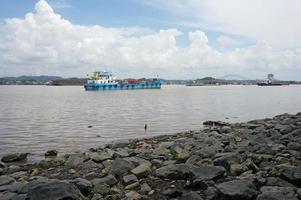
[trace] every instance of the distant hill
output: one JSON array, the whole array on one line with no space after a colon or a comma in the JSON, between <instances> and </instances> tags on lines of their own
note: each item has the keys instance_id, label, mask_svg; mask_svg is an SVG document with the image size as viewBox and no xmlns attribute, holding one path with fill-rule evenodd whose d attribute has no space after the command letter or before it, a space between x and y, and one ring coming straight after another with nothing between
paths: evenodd
<instances>
[{"instance_id":1,"label":"distant hill","mask_svg":"<svg viewBox=\"0 0 301 200\"><path fill-rule=\"evenodd\" d=\"M64 78L57 76L20 76L18 77L4 77L0 78L0 80L5 81L40 81L44 82L56 80L63 80Z\"/></svg>"}]
</instances>

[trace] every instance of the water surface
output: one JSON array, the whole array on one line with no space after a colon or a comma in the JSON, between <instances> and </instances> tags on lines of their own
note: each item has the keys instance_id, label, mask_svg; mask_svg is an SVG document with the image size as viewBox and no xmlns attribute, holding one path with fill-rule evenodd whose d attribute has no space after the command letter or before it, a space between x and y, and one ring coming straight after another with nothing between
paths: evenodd
<instances>
[{"instance_id":1,"label":"water surface","mask_svg":"<svg viewBox=\"0 0 301 200\"><path fill-rule=\"evenodd\" d=\"M134 138L165 134L171 134L190 129L200 129L204 120L220 120L236 122L268 117L283 113L296 113L301 111L301 86L291 86L282 87L234 86L207 86L197 87L175 86L164 86L159 90L98 91L84 91L83 87L77 86L61 86L57 87L47 86L0 86L0 154L15 152L43 153L48 149L56 149L60 152L69 153L77 150L82 151L117 139ZM148 131L144 133L144 124L148 124Z\"/></svg>"}]
</instances>

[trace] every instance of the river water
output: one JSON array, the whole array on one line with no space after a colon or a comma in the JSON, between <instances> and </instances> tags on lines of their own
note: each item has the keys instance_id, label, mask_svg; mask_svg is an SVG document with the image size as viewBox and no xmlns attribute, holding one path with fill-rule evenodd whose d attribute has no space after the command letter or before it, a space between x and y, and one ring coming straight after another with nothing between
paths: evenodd
<instances>
[{"instance_id":1,"label":"river water","mask_svg":"<svg viewBox=\"0 0 301 200\"><path fill-rule=\"evenodd\" d=\"M232 122L237 122L268 117L284 113L296 113L301 111L301 86L260 87L256 86L203 86L199 87L173 86L164 86L159 90L98 91L84 91L83 87L77 86L0 86L0 154L16 152L29 152L37 154L41 154L50 149L56 149L62 153L70 153L76 151L81 151L120 139L146 137L164 134L171 134L187 130L201 129L204 120L220 120ZM144 124L149 125L146 133L144 130Z\"/></svg>"}]
</instances>

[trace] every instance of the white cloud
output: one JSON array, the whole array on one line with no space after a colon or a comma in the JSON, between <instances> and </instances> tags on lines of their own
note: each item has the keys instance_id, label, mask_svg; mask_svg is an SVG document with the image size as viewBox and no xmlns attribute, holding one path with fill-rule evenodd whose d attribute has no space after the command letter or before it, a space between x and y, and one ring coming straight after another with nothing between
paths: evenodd
<instances>
[{"instance_id":1,"label":"white cloud","mask_svg":"<svg viewBox=\"0 0 301 200\"><path fill-rule=\"evenodd\" d=\"M296 71L300 71L301 57L301 49L277 51L266 43L261 43L248 47L225 52L218 51L210 46L206 34L201 31L189 32L188 37L191 44L186 47L178 47L176 37L182 34L179 30L175 29L152 31L146 28L133 27L127 28L109 28L101 26L86 26L76 25L56 14L46 1L42 0L36 4L34 13L27 13L24 19L13 18L6 20L4 25L0 26L0 76L28 74L53 74L65 76L82 76L94 70L103 68L111 70L121 76L154 76L158 74L165 78L192 78L210 75L240 74L245 73L254 77L264 75L269 72L286 74L282 71L293 71L286 77L296 78Z\"/></svg>"},{"instance_id":2,"label":"white cloud","mask_svg":"<svg viewBox=\"0 0 301 200\"><path fill-rule=\"evenodd\" d=\"M244 36L252 38L258 41L266 41L273 46L295 48L301 46L301 25L300 21L301 17L301 0L215 0L171 0L167 1L155 0L143 0L143 2L162 9L166 9L183 17L183 24L201 29L217 31Z\"/></svg>"},{"instance_id":3,"label":"white cloud","mask_svg":"<svg viewBox=\"0 0 301 200\"><path fill-rule=\"evenodd\" d=\"M238 45L239 43L238 41L233 39L233 38L222 35L220 36L216 39L219 44L223 46L231 46Z\"/></svg>"}]
</instances>

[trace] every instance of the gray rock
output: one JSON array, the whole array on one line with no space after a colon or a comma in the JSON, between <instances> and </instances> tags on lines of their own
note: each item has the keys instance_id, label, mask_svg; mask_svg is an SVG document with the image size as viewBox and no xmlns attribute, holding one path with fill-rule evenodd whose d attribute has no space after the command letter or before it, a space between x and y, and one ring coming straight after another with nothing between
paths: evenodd
<instances>
[{"instance_id":1,"label":"gray rock","mask_svg":"<svg viewBox=\"0 0 301 200\"><path fill-rule=\"evenodd\" d=\"M248 167L244 165L240 164L231 164L230 166L230 170L231 174L235 175L239 175L244 172L248 170Z\"/></svg>"},{"instance_id":2,"label":"gray rock","mask_svg":"<svg viewBox=\"0 0 301 200\"><path fill-rule=\"evenodd\" d=\"M240 164L242 159L241 160L241 156L239 154L230 152L226 152L228 153L217 153L214 157L213 161L215 165L222 166L226 168L226 169L230 169L230 165L233 164Z\"/></svg>"},{"instance_id":3,"label":"gray rock","mask_svg":"<svg viewBox=\"0 0 301 200\"><path fill-rule=\"evenodd\" d=\"M114 152L113 157L114 158L119 158L128 157L130 155L128 151L129 150L123 149L118 149L118 150Z\"/></svg>"},{"instance_id":4,"label":"gray rock","mask_svg":"<svg viewBox=\"0 0 301 200\"><path fill-rule=\"evenodd\" d=\"M287 187L269 186L265 186L260 189L261 194L257 197L257 200L298 200L296 196L296 194L294 188Z\"/></svg>"},{"instance_id":5,"label":"gray rock","mask_svg":"<svg viewBox=\"0 0 301 200\"><path fill-rule=\"evenodd\" d=\"M142 194L146 194L152 190L150 186L146 183L143 183L141 186L140 193Z\"/></svg>"},{"instance_id":6,"label":"gray rock","mask_svg":"<svg viewBox=\"0 0 301 200\"><path fill-rule=\"evenodd\" d=\"M66 166L71 167L77 167L83 163L85 159L84 155L78 154L72 154L74 155L70 155L67 160L65 164Z\"/></svg>"},{"instance_id":7,"label":"gray rock","mask_svg":"<svg viewBox=\"0 0 301 200\"><path fill-rule=\"evenodd\" d=\"M5 191L7 192L0 193L0 199L3 200L12 200L14 197L15 199L15 197L17 194L11 192Z\"/></svg>"},{"instance_id":8,"label":"gray rock","mask_svg":"<svg viewBox=\"0 0 301 200\"><path fill-rule=\"evenodd\" d=\"M111 159L112 159L113 155L114 152L102 151L100 152L95 152L90 155L90 157L94 162L99 163L100 163L106 160Z\"/></svg>"},{"instance_id":9,"label":"gray rock","mask_svg":"<svg viewBox=\"0 0 301 200\"><path fill-rule=\"evenodd\" d=\"M123 177L123 182L127 185L137 182L138 182L138 181L137 177L133 174L129 174L131 175L127 175Z\"/></svg>"},{"instance_id":10,"label":"gray rock","mask_svg":"<svg viewBox=\"0 0 301 200\"><path fill-rule=\"evenodd\" d=\"M1 177L0 175L0 186L9 184L15 181L11 176L6 175L2 175Z\"/></svg>"},{"instance_id":11,"label":"gray rock","mask_svg":"<svg viewBox=\"0 0 301 200\"><path fill-rule=\"evenodd\" d=\"M195 186L204 187L206 188L206 185L203 183L206 181L210 180L214 180L223 176L225 172L226 171L224 167L218 166L203 166L199 167L192 167L191 170L192 177L192 181Z\"/></svg>"},{"instance_id":12,"label":"gray rock","mask_svg":"<svg viewBox=\"0 0 301 200\"><path fill-rule=\"evenodd\" d=\"M60 200L64 199L75 200L85 200L85 199L76 186L72 184L62 181L54 180L52 180L48 182L41 182L37 184L30 187L29 186L27 197L31 200Z\"/></svg>"},{"instance_id":13,"label":"gray rock","mask_svg":"<svg viewBox=\"0 0 301 200\"><path fill-rule=\"evenodd\" d=\"M184 200L203 200L203 198L201 198L201 196L197 193L193 191L191 191L183 194L181 199Z\"/></svg>"},{"instance_id":14,"label":"gray rock","mask_svg":"<svg viewBox=\"0 0 301 200\"><path fill-rule=\"evenodd\" d=\"M125 139L123 140L117 140L112 142L111 147L114 148L123 148L134 142L136 140L130 139Z\"/></svg>"},{"instance_id":15,"label":"gray rock","mask_svg":"<svg viewBox=\"0 0 301 200\"><path fill-rule=\"evenodd\" d=\"M148 176L151 172L151 169L149 164L142 164L138 166L132 170L130 171L138 177L140 178Z\"/></svg>"},{"instance_id":16,"label":"gray rock","mask_svg":"<svg viewBox=\"0 0 301 200\"><path fill-rule=\"evenodd\" d=\"M194 155L190 156L186 161L185 164L190 165L198 165L198 164L201 160L200 156L196 155Z\"/></svg>"},{"instance_id":17,"label":"gray rock","mask_svg":"<svg viewBox=\"0 0 301 200\"><path fill-rule=\"evenodd\" d=\"M300 200L301 198L301 189L300 187L297 191L297 195Z\"/></svg>"},{"instance_id":18,"label":"gray rock","mask_svg":"<svg viewBox=\"0 0 301 200\"><path fill-rule=\"evenodd\" d=\"M108 194L110 190L110 187L106 184L98 184L94 186L93 191L95 193L104 194Z\"/></svg>"},{"instance_id":19,"label":"gray rock","mask_svg":"<svg viewBox=\"0 0 301 200\"><path fill-rule=\"evenodd\" d=\"M131 170L135 168L134 164L133 164L130 162L123 159L121 159L117 158L117 159L113 161L112 166L110 172L112 174L120 178L125 175L129 174Z\"/></svg>"},{"instance_id":20,"label":"gray rock","mask_svg":"<svg viewBox=\"0 0 301 200\"><path fill-rule=\"evenodd\" d=\"M9 154L2 157L1 161L5 163L9 162L13 162L22 161L26 160L27 158L28 153L17 153L15 154Z\"/></svg>"},{"instance_id":21,"label":"gray rock","mask_svg":"<svg viewBox=\"0 0 301 200\"><path fill-rule=\"evenodd\" d=\"M106 177L100 178L96 178L92 180L92 184L94 185L101 184L106 184L112 186L116 184L118 182L116 178L111 174L107 175Z\"/></svg>"},{"instance_id":22,"label":"gray rock","mask_svg":"<svg viewBox=\"0 0 301 200\"><path fill-rule=\"evenodd\" d=\"M8 185L4 185L0 186L0 192L8 191L14 193L19 193L17 194L24 193L23 186L24 188L25 184L20 182L15 182L13 183Z\"/></svg>"},{"instance_id":23,"label":"gray rock","mask_svg":"<svg viewBox=\"0 0 301 200\"><path fill-rule=\"evenodd\" d=\"M137 200L141 199L141 195L135 191L131 191L125 194L126 198L126 200Z\"/></svg>"},{"instance_id":24,"label":"gray rock","mask_svg":"<svg viewBox=\"0 0 301 200\"><path fill-rule=\"evenodd\" d=\"M286 181L280 178L276 177L267 177L266 180L265 186L272 186L287 187L293 187L295 186Z\"/></svg>"},{"instance_id":25,"label":"gray rock","mask_svg":"<svg viewBox=\"0 0 301 200\"><path fill-rule=\"evenodd\" d=\"M57 150L48 150L45 154L45 156L57 156L58 152Z\"/></svg>"},{"instance_id":26,"label":"gray rock","mask_svg":"<svg viewBox=\"0 0 301 200\"><path fill-rule=\"evenodd\" d=\"M185 179L189 177L190 173L190 169L188 165L184 164L175 164L171 165L168 165L160 168L155 171L155 175L161 178L166 178L178 180L176 179Z\"/></svg>"},{"instance_id":27,"label":"gray rock","mask_svg":"<svg viewBox=\"0 0 301 200\"><path fill-rule=\"evenodd\" d=\"M285 167L282 171L281 175L279 176L283 179L296 186L297 187L301 187L301 168L293 167Z\"/></svg>"},{"instance_id":28,"label":"gray rock","mask_svg":"<svg viewBox=\"0 0 301 200\"><path fill-rule=\"evenodd\" d=\"M252 182L244 180L232 180L234 181L230 181L222 183L217 185L217 188L221 194L221 195L223 198L227 198L235 200L239 200L243 199L245 200L249 200L253 199L256 195L256 189Z\"/></svg>"},{"instance_id":29,"label":"gray rock","mask_svg":"<svg viewBox=\"0 0 301 200\"><path fill-rule=\"evenodd\" d=\"M85 179L81 178L76 178L76 179L69 181L74 184L75 184L80 191L84 196L88 196L90 193L92 189L92 183L89 181Z\"/></svg>"}]
</instances>

